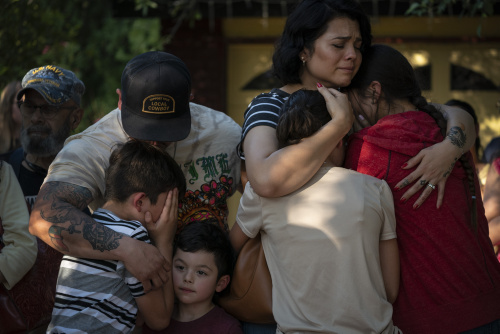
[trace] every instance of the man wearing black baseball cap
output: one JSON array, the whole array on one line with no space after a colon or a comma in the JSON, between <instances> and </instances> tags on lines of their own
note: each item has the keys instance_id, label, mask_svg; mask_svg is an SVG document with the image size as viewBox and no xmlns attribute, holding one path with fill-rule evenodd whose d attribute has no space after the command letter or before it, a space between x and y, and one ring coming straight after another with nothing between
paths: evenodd
<instances>
[{"instance_id":1,"label":"man wearing black baseball cap","mask_svg":"<svg viewBox=\"0 0 500 334\"><path fill-rule=\"evenodd\" d=\"M122 74L121 90L116 90L119 96L118 107L81 133L69 138L50 168L49 173L40 191L46 196L39 196L30 220L30 231L60 251L74 256L123 261L128 270L149 289L151 279L155 287L167 280L170 266L154 247L116 233L99 225L78 210L87 205L94 209L102 205L104 190L104 172L109 164L109 156L116 145L132 139L147 141L165 148L184 171L187 182L187 192L179 195L179 222L186 223L198 220L217 221L219 225L227 230L227 198L235 192L240 182L240 162L235 149L241 135L241 128L227 115L204 106L189 102L191 94L191 76L186 66L178 57L165 52L153 51L139 55L128 62ZM52 245L51 238L58 243Z\"/></svg>"}]
</instances>

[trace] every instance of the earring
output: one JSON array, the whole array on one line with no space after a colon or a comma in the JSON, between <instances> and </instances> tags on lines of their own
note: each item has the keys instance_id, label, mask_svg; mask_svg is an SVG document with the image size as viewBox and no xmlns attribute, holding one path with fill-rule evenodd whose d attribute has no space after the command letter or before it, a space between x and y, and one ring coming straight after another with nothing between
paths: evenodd
<instances>
[{"instance_id":1,"label":"earring","mask_svg":"<svg viewBox=\"0 0 500 334\"><path fill-rule=\"evenodd\" d=\"M306 63L306 62L305 58L301 58L303 65L304 67Z\"/></svg>"}]
</instances>

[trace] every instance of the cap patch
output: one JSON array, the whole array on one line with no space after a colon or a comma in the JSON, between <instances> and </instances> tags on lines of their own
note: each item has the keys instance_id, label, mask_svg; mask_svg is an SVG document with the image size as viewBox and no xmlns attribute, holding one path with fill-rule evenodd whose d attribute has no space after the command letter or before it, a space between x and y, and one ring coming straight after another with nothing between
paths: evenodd
<instances>
[{"instance_id":1,"label":"cap patch","mask_svg":"<svg viewBox=\"0 0 500 334\"><path fill-rule=\"evenodd\" d=\"M142 112L148 113L159 114L166 114L175 112L175 100L171 96L162 94L154 94L156 95L151 95L147 97L143 100L143 105Z\"/></svg>"}]
</instances>

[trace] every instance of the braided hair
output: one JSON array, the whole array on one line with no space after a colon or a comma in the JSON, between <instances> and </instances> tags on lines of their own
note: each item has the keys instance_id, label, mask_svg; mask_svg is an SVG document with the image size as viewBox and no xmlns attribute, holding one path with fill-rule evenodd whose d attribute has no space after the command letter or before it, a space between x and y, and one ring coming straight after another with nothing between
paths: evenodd
<instances>
[{"instance_id":1,"label":"braided hair","mask_svg":"<svg viewBox=\"0 0 500 334\"><path fill-rule=\"evenodd\" d=\"M446 137L447 122L442 113L427 101L423 96L412 67L406 58L398 51L386 45L372 45L366 53L364 57L359 71L352 81L349 89L359 92L366 92L368 87L372 81L377 81L381 84L385 99L389 106L393 105L394 101L400 99L406 99L415 106L417 110L425 112L435 120L443 136ZM475 171L470 162L467 155L463 154L459 159L466 173L468 179L469 189L472 198L471 217L471 227L476 230L477 226L476 190L475 183Z\"/></svg>"}]
</instances>

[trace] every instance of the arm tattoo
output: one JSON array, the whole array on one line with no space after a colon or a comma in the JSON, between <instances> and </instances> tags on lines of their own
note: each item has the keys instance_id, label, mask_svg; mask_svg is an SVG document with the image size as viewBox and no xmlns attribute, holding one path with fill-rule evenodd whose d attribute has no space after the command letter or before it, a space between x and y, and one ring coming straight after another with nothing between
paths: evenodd
<instances>
[{"instance_id":1,"label":"arm tattoo","mask_svg":"<svg viewBox=\"0 0 500 334\"><path fill-rule=\"evenodd\" d=\"M62 235L61 234L62 231L66 229L63 228L55 225L52 225L49 229L49 235L53 244L57 249L68 252L69 248L64 244Z\"/></svg>"},{"instance_id":2,"label":"arm tattoo","mask_svg":"<svg viewBox=\"0 0 500 334\"><path fill-rule=\"evenodd\" d=\"M96 249L102 252L106 250L114 249L119 246L119 241L122 237L122 235L108 228L103 225L98 223L92 224L85 224L83 228L83 235L85 239L89 241L92 245L93 249Z\"/></svg>"},{"instance_id":3,"label":"arm tattoo","mask_svg":"<svg viewBox=\"0 0 500 334\"><path fill-rule=\"evenodd\" d=\"M94 221L92 218L81 211L91 202L92 196L89 190L83 187L63 182L48 182L42 187L38 196L42 203L40 212L41 218L54 224L49 228L49 235L54 246L61 251L69 252L69 250L62 236L62 230L70 234L78 234L82 233L83 237L91 244L93 249L103 252L115 249L119 246L119 241L122 237L122 235ZM69 223L69 226L64 227L59 225Z\"/></svg>"},{"instance_id":4,"label":"arm tattoo","mask_svg":"<svg viewBox=\"0 0 500 334\"><path fill-rule=\"evenodd\" d=\"M466 135L460 127L456 126L455 126L450 129L450 130L447 136L448 137L449 137L453 145L454 145L460 148L463 148L466 142Z\"/></svg>"},{"instance_id":5,"label":"arm tattoo","mask_svg":"<svg viewBox=\"0 0 500 334\"><path fill-rule=\"evenodd\" d=\"M455 164L458 159L459 158L455 158L453 163L450 166L443 176L444 178L448 177L453 169Z\"/></svg>"}]
</instances>

